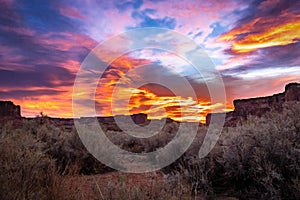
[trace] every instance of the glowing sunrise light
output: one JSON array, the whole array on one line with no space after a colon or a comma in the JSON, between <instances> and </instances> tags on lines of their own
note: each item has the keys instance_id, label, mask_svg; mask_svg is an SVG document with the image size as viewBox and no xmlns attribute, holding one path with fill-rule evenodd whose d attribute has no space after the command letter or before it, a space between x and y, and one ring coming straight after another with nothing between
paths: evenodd
<instances>
[{"instance_id":1,"label":"glowing sunrise light","mask_svg":"<svg viewBox=\"0 0 300 200\"><path fill-rule=\"evenodd\" d=\"M251 30L239 29L233 32L230 32L220 37L220 40L225 41L233 41L232 48L233 51L239 53L246 53L254 51L258 49L276 46L282 46L290 44L295 43L300 40L300 21L296 21L294 22L288 23L280 25L261 31L259 29L259 33L253 34L249 34L241 39L237 39L237 36Z\"/></svg>"}]
</instances>

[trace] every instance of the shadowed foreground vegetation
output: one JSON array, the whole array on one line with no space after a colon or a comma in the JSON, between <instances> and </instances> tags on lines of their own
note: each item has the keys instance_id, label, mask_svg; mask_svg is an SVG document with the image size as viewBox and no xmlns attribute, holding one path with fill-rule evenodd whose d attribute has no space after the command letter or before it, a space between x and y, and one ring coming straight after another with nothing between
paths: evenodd
<instances>
[{"instance_id":1,"label":"shadowed foreground vegetation","mask_svg":"<svg viewBox=\"0 0 300 200\"><path fill-rule=\"evenodd\" d=\"M193 143L186 153L174 163L158 172L141 175L128 175L123 173L115 172L99 162L86 151L79 138L74 127L70 130L63 127L58 127L51 123L44 115L31 120L14 121L6 120L0 125L0 199L139 199L212 199L230 197L234 197L238 199L300 199L300 102L289 102L284 108L282 113L268 113L260 118L250 116L235 127L225 127L217 144L210 154L205 159L199 159L197 154L206 132L207 127L200 127L197 135ZM174 122L166 124L164 128L156 135L148 139L139 139L128 136L122 132L107 129L106 133L112 142L124 149L134 152L150 152L162 147L172 140L180 124ZM105 130L106 124L102 124Z\"/></svg>"}]
</instances>

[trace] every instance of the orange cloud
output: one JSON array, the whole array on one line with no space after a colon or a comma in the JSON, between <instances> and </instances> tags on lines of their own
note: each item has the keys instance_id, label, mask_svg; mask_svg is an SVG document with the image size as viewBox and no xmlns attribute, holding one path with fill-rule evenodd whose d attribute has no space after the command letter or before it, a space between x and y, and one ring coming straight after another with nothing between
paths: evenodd
<instances>
[{"instance_id":1,"label":"orange cloud","mask_svg":"<svg viewBox=\"0 0 300 200\"><path fill-rule=\"evenodd\" d=\"M128 71L140 66L152 63L148 60L133 58L127 55L124 55L116 60L107 68L99 82L95 97L97 104L101 106L97 107L96 108L97 115L106 115L110 116L115 115L125 115L139 113L144 113L148 114L150 119L158 119L168 117L178 121L191 121L204 123L206 114L212 111L225 111L225 105L221 104L217 104L211 105L210 100L198 99L194 99L190 97L175 96L175 94L167 88L153 83L142 86L139 88L135 88L130 85L133 79L141 79L145 74L130 73L126 75Z\"/></svg>"},{"instance_id":2,"label":"orange cloud","mask_svg":"<svg viewBox=\"0 0 300 200\"><path fill-rule=\"evenodd\" d=\"M264 17L257 18L241 26L236 28L221 36L219 39L221 41L231 42L232 44L231 50L236 53L246 53L254 51L258 49L276 46L282 46L295 43L300 40L300 15L294 16L285 16L288 14L283 14L282 17L278 17L278 19L270 18L262 18Z\"/></svg>"},{"instance_id":3,"label":"orange cloud","mask_svg":"<svg viewBox=\"0 0 300 200\"><path fill-rule=\"evenodd\" d=\"M162 86L153 84L145 85L140 88L136 88L130 87L130 80L136 78L141 78L143 75L131 73L129 78L125 76L128 71L141 65L149 64L151 62L147 60L133 58L127 55L124 55L113 62L100 80L97 88L95 97L96 103L97 115L104 116L111 116L115 114L121 115L126 114L147 113L150 119L158 119L168 117L178 121L189 121L205 123L205 118L206 114L212 111L224 111L222 104L216 104L212 105L208 99L194 99L190 97L175 96L173 92ZM22 106L22 116L33 117L42 112L46 115L53 117L73 117L72 106L72 86L59 86L54 89L58 93L49 94L45 93L39 94L34 92L45 89L44 87L31 87L26 89L33 92L32 96L12 99L15 103ZM79 63L68 59L64 65L65 67L75 72ZM92 101L88 91L78 94L74 94ZM116 85L119 84L120 78L122 78L122 83L117 91L117 96L112 96L114 92ZM50 80L55 83L61 81L55 77ZM116 100L119 102L112 106L112 102ZM88 113L88 111L83 110L82 113ZM129 103L125 101L129 99Z\"/></svg>"},{"instance_id":4,"label":"orange cloud","mask_svg":"<svg viewBox=\"0 0 300 200\"><path fill-rule=\"evenodd\" d=\"M40 112L43 112L43 114L53 117L64 117L69 118L73 116L72 109L71 88L60 88L63 89L68 89L69 91L64 92L54 95L36 95L38 96L20 98L16 99L12 99L15 104L21 105L21 110L22 116L30 117L34 117L40 114Z\"/></svg>"},{"instance_id":5,"label":"orange cloud","mask_svg":"<svg viewBox=\"0 0 300 200\"><path fill-rule=\"evenodd\" d=\"M211 111L222 107L222 104L218 104L212 105L210 102L202 100L195 100L190 97L172 96L159 96L152 92L147 90L132 88L128 88L128 90L132 90L131 94L132 98L128 106L126 107L113 107L114 111L121 115L123 111L129 110L130 114L137 113L141 112L149 114L149 117L153 119L168 117L178 121L191 121L200 122L204 123L206 114Z\"/></svg>"}]
</instances>

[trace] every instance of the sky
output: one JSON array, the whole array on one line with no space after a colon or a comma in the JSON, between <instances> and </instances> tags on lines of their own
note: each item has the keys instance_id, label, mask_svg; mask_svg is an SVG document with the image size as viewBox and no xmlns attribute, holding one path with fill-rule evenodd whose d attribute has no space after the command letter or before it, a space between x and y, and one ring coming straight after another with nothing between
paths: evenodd
<instances>
[{"instance_id":1,"label":"sky","mask_svg":"<svg viewBox=\"0 0 300 200\"><path fill-rule=\"evenodd\" d=\"M0 0L0 100L10 100L22 107L22 116L37 116L41 112L52 117L73 117L72 107L73 87L83 61L99 45L119 34L125 34L129 31L150 27L162 28L167 32L174 31L186 37L203 49L213 64L212 68L221 76L225 87L226 95L226 102L212 102L210 94L203 78L196 72L191 64L177 53L154 49L145 48L125 53L109 62L113 57L107 52L94 53L95 65L104 64L108 67L101 72L102 76L97 85L94 99L89 96L84 97L86 102L95 104L97 114L102 116L144 112L149 114L152 118L170 117L177 120L204 121L206 113L216 110L226 111L233 109L232 100L269 95L283 91L286 84L292 82L300 82L300 1L290 0L227 0L204 1L188 0L143 0L108 1L104 0L56 0L48 1L26 0ZM191 97L185 92L184 80L188 81L197 96ZM139 85L146 77L157 77L153 83ZM159 40L169 46L175 45L167 42L168 36L161 36ZM158 80L168 80L168 87L154 82ZM197 59L202 56L190 51L188 56ZM137 35L128 35L129 40ZM134 83L139 86L134 89ZM176 87L177 91L169 89ZM181 116L185 112L185 119Z\"/></svg>"}]
</instances>

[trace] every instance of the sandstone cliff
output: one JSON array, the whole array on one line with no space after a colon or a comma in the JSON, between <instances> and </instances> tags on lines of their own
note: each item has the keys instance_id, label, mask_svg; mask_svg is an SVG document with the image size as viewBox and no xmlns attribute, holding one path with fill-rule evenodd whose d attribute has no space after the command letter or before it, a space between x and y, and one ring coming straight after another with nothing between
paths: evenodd
<instances>
[{"instance_id":1,"label":"sandstone cliff","mask_svg":"<svg viewBox=\"0 0 300 200\"><path fill-rule=\"evenodd\" d=\"M246 99L242 99L234 100L233 105L234 103L234 111L226 113L225 120L225 126L231 126L236 124L238 120L242 119L246 119L248 115L260 116L269 111L274 110L281 111L285 102L292 101L300 101L300 83L291 83L285 86L285 91L282 93L275 94L271 96L261 97ZM211 114L206 115L206 124L208 125L211 120ZM216 113L213 115L221 117L221 113Z\"/></svg>"},{"instance_id":2,"label":"sandstone cliff","mask_svg":"<svg viewBox=\"0 0 300 200\"><path fill-rule=\"evenodd\" d=\"M9 101L0 101L0 117L15 117L17 118L21 117L21 109L19 105L14 105L13 102Z\"/></svg>"}]
</instances>

